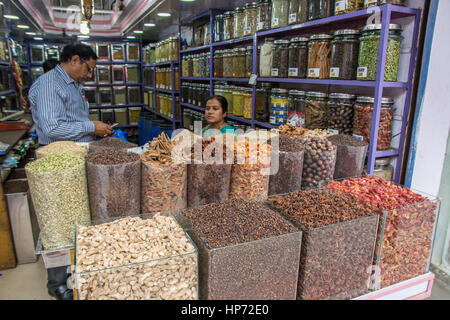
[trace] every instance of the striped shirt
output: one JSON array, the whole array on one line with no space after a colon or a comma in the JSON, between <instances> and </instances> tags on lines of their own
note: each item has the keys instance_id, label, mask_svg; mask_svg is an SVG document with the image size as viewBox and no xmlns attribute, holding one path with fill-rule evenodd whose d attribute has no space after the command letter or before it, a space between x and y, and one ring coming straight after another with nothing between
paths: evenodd
<instances>
[{"instance_id":1,"label":"striped shirt","mask_svg":"<svg viewBox=\"0 0 450 320\"><path fill-rule=\"evenodd\" d=\"M41 76L30 88L29 97L33 120L36 125L36 129L40 144L46 145L56 141L90 142L94 140L95 124L89 119L89 104L84 98L83 87L69 76L60 65L59 65L52 70Z\"/></svg>"}]
</instances>

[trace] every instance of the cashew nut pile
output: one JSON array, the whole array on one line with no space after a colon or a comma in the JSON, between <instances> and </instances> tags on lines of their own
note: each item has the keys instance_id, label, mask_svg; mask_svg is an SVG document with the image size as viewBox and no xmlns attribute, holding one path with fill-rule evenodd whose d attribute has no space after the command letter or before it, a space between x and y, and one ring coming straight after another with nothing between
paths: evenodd
<instances>
[{"instance_id":1,"label":"cashew nut pile","mask_svg":"<svg viewBox=\"0 0 450 320\"><path fill-rule=\"evenodd\" d=\"M78 225L76 249L76 282L80 300L109 300L113 299L124 300L154 300L197 299L197 251L173 217L157 213L152 215L140 217L128 217L111 222L87 227Z\"/></svg>"}]
</instances>

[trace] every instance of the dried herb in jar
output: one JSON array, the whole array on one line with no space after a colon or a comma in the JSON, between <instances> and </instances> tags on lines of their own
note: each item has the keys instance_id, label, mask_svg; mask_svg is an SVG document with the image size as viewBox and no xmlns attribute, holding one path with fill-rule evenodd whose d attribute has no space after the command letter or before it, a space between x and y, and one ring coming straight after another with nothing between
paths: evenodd
<instances>
[{"instance_id":1,"label":"dried herb in jar","mask_svg":"<svg viewBox=\"0 0 450 320\"><path fill-rule=\"evenodd\" d=\"M309 0L290 0L289 13L289 24L298 24L303 23L308 21L308 16Z\"/></svg>"},{"instance_id":2,"label":"dried herb in jar","mask_svg":"<svg viewBox=\"0 0 450 320\"><path fill-rule=\"evenodd\" d=\"M318 34L310 37L310 40L308 45L309 49L308 54L308 78L328 79L330 74L331 56L331 42L332 36L325 34Z\"/></svg>"},{"instance_id":3,"label":"dried herb in jar","mask_svg":"<svg viewBox=\"0 0 450 320\"><path fill-rule=\"evenodd\" d=\"M327 116L328 100L328 96L326 93L314 92L307 92L306 97L306 107L305 122L306 128L313 130L314 129L327 129Z\"/></svg>"},{"instance_id":4,"label":"dried herb in jar","mask_svg":"<svg viewBox=\"0 0 450 320\"><path fill-rule=\"evenodd\" d=\"M308 44L309 38L293 38L289 47L289 68L288 72L289 77L298 78L307 78L308 60Z\"/></svg>"},{"instance_id":5,"label":"dried herb in jar","mask_svg":"<svg viewBox=\"0 0 450 320\"><path fill-rule=\"evenodd\" d=\"M359 34L358 30L347 29L339 30L334 33L334 37L332 43L331 65L330 78L342 80L355 80L358 66L359 42L358 38Z\"/></svg>"},{"instance_id":6,"label":"dried herb in jar","mask_svg":"<svg viewBox=\"0 0 450 320\"><path fill-rule=\"evenodd\" d=\"M357 11L363 8L364 6L364 0L336 0L335 3L335 7L334 14L336 15L353 12Z\"/></svg>"},{"instance_id":7,"label":"dried herb in jar","mask_svg":"<svg viewBox=\"0 0 450 320\"><path fill-rule=\"evenodd\" d=\"M272 77L286 78L288 77L289 57L289 40L276 40L273 49L272 72Z\"/></svg>"}]
</instances>

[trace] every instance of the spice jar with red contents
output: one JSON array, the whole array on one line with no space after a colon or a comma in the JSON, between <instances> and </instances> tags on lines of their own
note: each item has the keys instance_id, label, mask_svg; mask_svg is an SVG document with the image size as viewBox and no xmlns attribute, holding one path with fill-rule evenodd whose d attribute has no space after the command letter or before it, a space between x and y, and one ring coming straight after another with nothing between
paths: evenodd
<instances>
[{"instance_id":1,"label":"spice jar with red contents","mask_svg":"<svg viewBox=\"0 0 450 320\"><path fill-rule=\"evenodd\" d=\"M362 137L365 141L370 143L371 130L372 124L374 100L376 100L372 97L358 97L356 101L355 108L354 131L353 130L354 135ZM394 103L394 100L390 98L382 98L379 127L377 149L382 151L390 149L392 132L392 128L393 112L392 108Z\"/></svg>"}]
</instances>

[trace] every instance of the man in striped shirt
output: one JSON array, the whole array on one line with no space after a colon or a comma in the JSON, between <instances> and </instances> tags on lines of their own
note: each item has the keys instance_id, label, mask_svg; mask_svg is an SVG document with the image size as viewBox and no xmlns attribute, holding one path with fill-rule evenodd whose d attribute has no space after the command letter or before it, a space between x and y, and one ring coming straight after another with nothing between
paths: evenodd
<instances>
[{"instance_id":1,"label":"man in striped shirt","mask_svg":"<svg viewBox=\"0 0 450 320\"><path fill-rule=\"evenodd\" d=\"M96 65L97 57L91 47L81 44L72 44L64 47L61 57L61 63L54 69L40 77L31 87L29 97L33 119L35 123L40 145L46 145L58 141L89 142L94 140L95 136L105 137L112 134L112 128L101 121L91 121L89 117L89 105L84 96L82 83L93 76Z\"/></svg>"}]
</instances>

